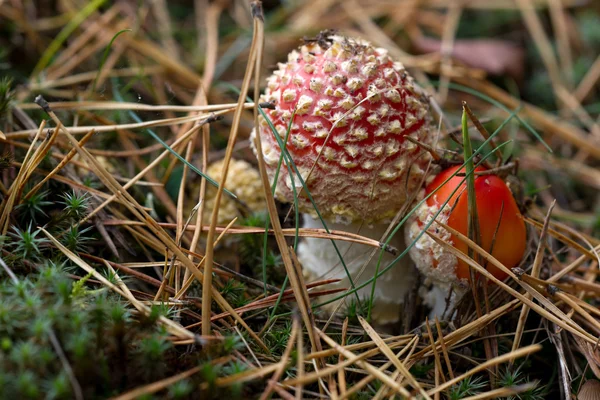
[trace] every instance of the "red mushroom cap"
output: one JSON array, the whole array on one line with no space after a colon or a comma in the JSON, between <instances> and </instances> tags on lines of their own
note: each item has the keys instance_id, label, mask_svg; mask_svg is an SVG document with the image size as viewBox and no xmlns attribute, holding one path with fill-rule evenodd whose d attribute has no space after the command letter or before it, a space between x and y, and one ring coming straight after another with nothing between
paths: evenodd
<instances>
[{"instance_id":1,"label":"red mushroom cap","mask_svg":"<svg viewBox=\"0 0 600 400\"><path fill-rule=\"evenodd\" d=\"M279 68L268 80L268 89L261 100L275 102L275 109L265 111L283 142L293 115L287 148L305 181L311 170L307 185L323 217L340 222L364 221L375 222L391 218L405 202L409 194L417 190L429 162L429 155L407 139L408 135L419 141L430 144L433 135L430 131L427 100L400 63L394 62L384 49L376 48L365 41L337 36L324 36L318 41L306 43L300 49L289 54L287 63L279 64ZM263 155L272 181L280 156L280 147L266 120L262 119L257 129L262 141ZM280 171L277 195L283 201L292 202L294 197L291 180L284 165ZM300 211L314 214L313 206L306 195L298 198ZM296 191L300 192L301 184L295 176Z\"/></svg>"},{"instance_id":2,"label":"red mushroom cap","mask_svg":"<svg viewBox=\"0 0 600 400\"><path fill-rule=\"evenodd\" d=\"M511 268L515 266L521 261L526 249L526 227L512 193L503 180L496 175L480 175L475 177L475 194L479 221L480 245L506 267ZM430 194L440 187L426 202L422 209L416 213L417 218L410 230L407 240L412 241L427 222L448 199L450 199L440 215L442 221L462 234L467 235L468 217L468 202L467 185L464 176L455 176L442 186L443 182L458 171L460 167L456 166L445 170L436 176L426 188L426 194ZM440 254L440 249L434 250L431 242L425 239L428 244L420 243L411 250L411 255L417 266L425 274L440 278L438 268L451 258ZM453 261L455 279L464 280L470 278L469 265L453 256ZM448 234L447 240L463 253L467 254L468 246L454 235ZM492 265L487 265L488 270L496 277L501 280L507 277L504 272ZM484 167L478 167L475 171L485 171ZM433 224L431 228L440 230ZM459 172L464 173L464 167ZM447 270L448 265L442 266ZM458 188L457 192L451 193Z\"/></svg>"}]
</instances>

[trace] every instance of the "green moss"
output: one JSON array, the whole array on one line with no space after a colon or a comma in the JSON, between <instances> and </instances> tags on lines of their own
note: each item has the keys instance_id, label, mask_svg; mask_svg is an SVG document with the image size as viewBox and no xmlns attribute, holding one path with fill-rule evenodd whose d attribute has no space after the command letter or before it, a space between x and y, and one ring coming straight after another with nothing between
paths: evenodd
<instances>
[{"instance_id":1,"label":"green moss","mask_svg":"<svg viewBox=\"0 0 600 400\"><path fill-rule=\"evenodd\" d=\"M20 276L17 283L5 279L0 284L0 382L11 382L5 385L0 384L0 399L31 398L72 399L72 387L64 372L64 366L50 337L54 335L87 399L106 398L138 386L168 377L198 364L206 356L207 351L196 351L184 357L186 347L174 347L167 331L158 322L160 316L167 316L171 310L165 305L155 305L148 317L141 316L119 297L102 290L91 290L88 279L74 285L63 264L49 262L39 267L39 271L26 277ZM190 385L196 386L205 380L200 374L174 388L164 391L158 398L186 398L190 393ZM211 356L219 357L238 349L240 342L236 337L227 337L220 345L215 347ZM213 395L207 392L208 399Z\"/></svg>"},{"instance_id":2,"label":"green moss","mask_svg":"<svg viewBox=\"0 0 600 400\"><path fill-rule=\"evenodd\" d=\"M473 396L479 393L487 386L487 382L480 376L474 377L470 376L455 385L453 385L448 396L449 400L457 400L462 399L466 397Z\"/></svg>"}]
</instances>

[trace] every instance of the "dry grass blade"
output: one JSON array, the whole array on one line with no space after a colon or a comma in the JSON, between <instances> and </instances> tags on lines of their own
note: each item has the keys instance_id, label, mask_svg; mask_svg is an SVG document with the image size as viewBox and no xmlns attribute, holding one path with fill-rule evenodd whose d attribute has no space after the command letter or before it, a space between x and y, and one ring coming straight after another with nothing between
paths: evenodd
<instances>
[{"instance_id":1,"label":"dry grass blade","mask_svg":"<svg viewBox=\"0 0 600 400\"><path fill-rule=\"evenodd\" d=\"M298 318L294 318L293 320L291 333L288 339L288 342L284 352L279 362L280 367L274 374L260 398L260 400L264 400L268 399L270 395L272 390L274 390L276 385L279 384L279 380L281 377L287 364L292 350L295 344L296 340L296 336L298 335L299 331L300 324Z\"/></svg>"},{"instance_id":2,"label":"dry grass blade","mask_svg":"<svg viewBox=\"0 0 600 400\"><path fill-rule=\"evenodd\" d=\"M112 132L122 130L131 130L165 126L171 126L177 124L183 124L187 122L197 122L211 117L211 115L203 114L200 115L162 119L137 123L118 124L101 126L78 126L66 127L71 134L84 134L92 130L98 133ZM36 134L37 130L31 129L16 131L6 134L7 139L20 139L25 138L32 134ZM213 115L221 115L226 113L226 111L218 111L211 114Z\"/></svg>"},{"instance_id":3,"label":"dry grass blade","mask_svg":"<svg viewBox=\"0 0 600 400\"><path fill-rule=\"evenodd\" d=\"M494 321L510 312L520 303L518 298L499 307L469 323L450 333L443 338L447 346L454 346L481 331L481 329ZM419 352L415 357L418 358L433 355L433 351L430 345ZM441 350L441 343L440 345L439 344Z\"/></svg>"},{"instance_id":4,"label":"dry grass blade","mask_svg":"<svg viewBox=\"0 0 600 400\"><path fill-rule=\"evenodd\" d=\"M255 301L234 310L238 313L245 313L251 311L265 309L274 306L277 302L279 297L279 293L266 298ZM329 289L331 290L316 291L312 291L309 295L310 298L317 298L321 296L325 296L342 292L346 289ZM285 292L281 300L283 302L295 302L296 300L292 289ZM211 322L213 322L230 316L230 312L222 312L224 313L217 314L211 317ZM324 281L318 282L318 285L326 285L336 281L328 280L330 281ZM203 322L198 322L187 327L189 328L199 326ZM189 280L182 288L179 293L187 289ZM178 299L179 298L176 294L175 299ZM311 358L319 358L317 357L308 357Z\"/></svg>"},{"instance_id":5,"label":"dry grass blade","mask_svg":"<svg viewBox=\"0 0 600 400\"><path fill-rule=\"evenodd\" d=\"M235 327L234 327L237 334L240 339L244 344L244 345L256 363L261 369L262 365L251 348L246 340L237 326Z\"/></svg>"},{"instance_id":6,"label":"dry grass blade","mask_svg":"<svg viewBox=\"0 0 600 400\"><path fill-rule=\"evenodd\" d=\"M42 98L39 102L45 110L57 124L58 128L61 129L77 150L78 154L92 167L96 174L100 179L114 194L123 199L123 203L127 208L134 215L140 220L145 222L150 231L154 233L167 248L174 253L177 258L186 268L190 269L193 275L202 283L203 275L193 263L173 240L157 223L146 211L114 178L85 148L80 147L78 143L68 130L61 123L54 113L47 107L47 103ZM211 288L212 293L217 303L221 307L232 315L249 333L257 343L268 353L269 349L264 343L239 315L235 311L217 289Z\"/></svg>"},{"instance_id":7,"label":"dry grass blade","mask_svg":"<svg viewBox=\"0 0 600 400\"><path fill-rule=\"evenodd\" d=\"M453 2L449 4L443 28L441 48L440 52L442 57L440 68L440 85L438 93L439 102L443 103L446 101L448 93L448 85L450 81L446 71L452 71L452 61L451 54L463 9L463 6L461 2Z\"/></svg>"},{"instance_id":8,"label":"dry grass blade","mask_svg":"<svg viewBox=\"0 0 600 400\"><path fill-rule=\"evenodd\" d=\"M167 6L166 0L158 0L152 2L151 8L158 22L156 27L158 31L162 46L169 56L175 60L179 59L178 52L178 47L173 37L173 31L171 23L171 20Z\"/></svg>"},{"instance_id":9,"label":"dry grass blade","mask_svg":"<svg viewBox=\"0 0 600 400\"><path fill-rule=\"evenodd\" d=\"M576 277L569 276L562 279L567 283L572 285L572 290L575 291L580 290L587 294L591 294L600 295L600 284L592 282L587 281ZM595 310L600 312L600 310L596 310L593 306L591 309L593 311ZM597 266L592 266L593 269ZM561 288L562 285L558 287Z\"/></svg>"},{"instance_id":10,"label":"dry grass blade","mask_svg":"<svg viewBox=\"0 0 600 400\"><path fill-rule=\"evenodd\" d=\"M405 352L409 350L404 360L404 364L410 366L412 357L419 343L419 336L415 335L409 343L401 351L396 354L397 359L398 358L402 357ZM373 400L379 400L386 395L389 389L383 385L373 398ZM373 379L371 376L367 376L362 380L351 388L348 392L349 395L351 390L358 390L360 386L363 382L365 386L367 384ZM392 374L392 378L401 384L402 378L400 375L400 371L397 371ZM381 367L380 366L380 370L384 371L392 365L392 361L389 361Z\"/></svg>"},{"instance_id":11,"label":"dry grass blade","mask_svg":"<svg viewBox=\"0 0 600 400\"><path fill-rule=\"evenodd\" d=\"M88 192L102 199L107 199L111 197L110 195L100 190L89 187L83 184L62 176L63 175L55 175L50 178L57 182L63 183L73 188L79 189L83 192ZM37 175L46 176L51 172L40 168L37 168L31 172ZM22 163L12 162L13 166L21 168L23 165ZM122 203L121 199L114 200L118 203Z\"/></svg>"},{"instance_id":12,"label":"dry grass blade","mask_svg":"<svg viewBox=\"0 0 600 400\"><path fill-rule=\"evenodd\" d=\"M26 183L50 148L55 139L58 128L53 131L52 134L48 134L39 146L35 146L41 135L46 124L45 121L42 121L24 159L19 172L8 190L9 194L0 204L0 236L5 236L8 230L10 220L10 216Z\"/></svg>"},{"instance_id":13,"label":"dry grass blade","mask_svg":"<svg viewBox=\"0 0 600 400\"><path fill-rule=\"evenodd\" d=\"M67 375L72 387L75 400L83 400L83 395L81 387L65 354L57 337L52 328L48 328L48 335L51 343L60 360L64 370Z\"/></svg>"},{"instance_id":14,"label":"dry grass blade","mask_svg":"<svg viewBox=\"0 0 600 400\"><path fill-rule=\"evenodd\" d=\"M549 9L556 36L558 47L559 60L563 71L573 71L573 61L568 28L567 26L568 22L568 14L566 13L561 0L549 0ZM569 89L572 89L573 83L573 75L567 73L567 82Z\"/></svg>"},{"instance_id":15,"label":"dry grass blade","mask_svg":"<svg viewBox=\"0 0 600 400\"><path fill-rule=\"evenodd\" d=\"M369 246L380 249L382 248L386 251L394 255L398 254L398 249L389 245L386 246L384 243L355 233L337 230L329 230L329 234L325 229L309 228L299 228L296 232L296 228L281 229L282 235L295 238L296 234L300 237L309 237L350 242ZM264 228L256 227L237 227L227 229L229 234L261 234L265 232ZM137 221L117 220L104 220L103 224L109 226L127 225L131 226L143 224ZM159 223L160 227L174 229L177 225L173 223ZM189 231L195 231L198 225L188 225L184 228ZM218 233L223 233L227 228L218 226L214 229ZM201 231L206 232L210 229L209 225L203 225ZM274 229L269 229L266 233L274 234Z\"/></svg>"},{"instance_id":16,"label":"dry grass blade","mask_svg":"<svg viewBox=\"0 0 600 400\"><path fill-rule=\"evenodd\" d=\"M394 348L408 344L414 337L414 335L403 335L399 336L395 336L386 338L382 340L386 343L392 348ZM372 341L364 341L359 343L345 345L344 349L351 351L368 349L369 348L376 347L376 344ZM330 349L317 352L312 352L305 357L308 359L319 358L331 356L339 354L335 349Z\"/></svg>"},{"instance_id":17,"label":"dry grass blade","mask_svg":"<svg viewBox=\"0 0 600 400\"><path fill-rule=\"evenodd\" d=\"M346 377L344 369L340 369L338 372L338 383L340 390L340 395L343 396L345 395L347 386L346 381ZM342 327L342 337L340 345L344 347L346 345L347 335L348 323L349 321L347 316L344 320ZM343 355L340 354L338 358L338 365L343 361Z\"/></svg>"},{"instance_id":18,"label":"dry grass blade","mask_svg":"<svg viewBox=\"0 0 600 400\"><path fill-rule=\"evenodd\" d=\"M559 158L531 148L529 148L520 160L520 164L523 168L544 171L550 170L555 171L559 171L568 173L570 177L595 189L600 190L600 171L596 168L589 166L577 159Z\"/></svg>"},{"instance_id":19,"label":"dry grass blade","mask_svg":"<svg viewBox=\"0 0 600 400\"><path fill-rule=\"evenodd\" d=\"M452 365L450 361L446 344L443 335L442 329L440 325L440 323L436 315L435 320L435 322L437 333L440 343L443 355L445 360L449 375L451 379L454 379L454 374L452 369Z\"/></svg>"},{"instance_id":20,"label":"dry grass blade","mask_svg":"<svg viewBox=\"0 0 600 400\"><path fill-rule=\"evenodd\" d=\"M342 355L346 358L338 363L304 375L302 377L298 376L295 378L290 378L284 381L285 384L290 386L302 383L303 385L312 383L322 378L328 377L333 375L337 372L344 371L344 369L354 364L358 364L358 362L377 355L382 351L378 348L371 349L357 355L353 355L352 357L347 357L345 353L340 352L334 347L334 351L326 354L337 354ZM311 356L305 358L308 360L313 359L320 359L325 357L325 355L315 355L314 353L309 355ZM394 343L389 347L394 348L402 346L406 344L405 341L401 343ZM349 353L348 347L346 345L344 348ZM347 395L347 396L351 395L351 391L345 395Z\"/></svg>"},{"instance_id":21,"label":"dry grass blade","mask_svg":"<svg viewBox=\"0 0 600 400\"><path fill-rule=\"evenodd\" d=\"M379 335L368 323L363 317L359 317L360 324L382 352L392 363L415 390L416 390L427 399L431 399L402 362L398 359L392 351L382 339Z\"/></svg>"},{"instance_id":22,"label":"dry grass blade","mask_svg":"<svg viewBox=\"0 0 600 400\"><path fill-rule=\"evenodd\" d=\"M83 110L104 110L115 111L119 110L136 111L149 111L198 112L234 111L238 103L229 103L209 105L159 105L125 102L101 101L65 101L61 102L48 102L49 106L54 110L68 110L72 111ZM19 105L19 108L25 110L36 109L39 107L34 103L24 103ZM242 106L246 109L254 109L254 102L247 102ZM151 73L154 71L145 71ZM264 104L263 107L269 106Z\"/></svg>"},{"instance_id":23,"label":"dry grass blade","mask_svg":"<svg viewBox=\"0 0 600 400\"><path fill-rule=\"evenodd\" d=\"M559 119L540 108L515 98L505 91L490 83L476 80L461 78L454 79L460 83L488 96L511 109L515 109L522 107L521 114L526 116L531 119L534 124L539 127L545 132L552 134L561 139L588 153L597 159L600 159L600 145L590 142L588 135L584 130L564 120Z\"/></svg>"},{"instance_id":24,"label":"dry grass blade","mask_svg":"<svg viewBox=\"0 0 600 400\"><path fill-rule=\"evenodd\" d=\"M575 338L575 340L578 345L579 349L583 354L588 362L589 367L597 378L600 379L600 359L598 358L596 345L594 346L588 343Z\"/></svg>"},{"instance_id":25,"label":"dry grass blade","mask_svg":"<svg viewBox=\"0 0 600 400\"><path fill-rule=\"evenodd\" d=\"M256 59L260 59L260 50L264 41L263 34L263 29L262 10L260 14L255 14L253 17L254 22L253 39L250 51L250 56L247 65L239 97L238 104L235 110L233 121L226 152L223 163L222 177L216 192L212 214L210 227L207 236L207 242L205 254L205 271L204 278L202 282L204 288L202 302L202 331L203 335L209 335L210 331L211 299L212 291L206 289L212 286L212 274L214 251L213 245L218 218L218 213L224 186L227 179L229 168L233 150L237 137L243 109L253 73Z\"/></svg>"},{"instance_id":26,"label":"dry grass blade","mask_svg":"<svg viewBox=\"0 0 600 400\"><path fill-rule=\"evenodd\" d=\"M153 168L157 165L166 157L171 153L167 150L165 150L157 157L145 168L127 182L123 187L124 189L128 189L132 186L142 178ZM86 215L83 219L79 221L79 225L84 223L95 215L112 202L116 200L119 196L116 194L114 194L105 201L95 209ZM200 123L185 134L172 144L173 146L180 143L187 138L194 134L194 133L204 124ZM208 119L203 122L206 123L209 121Z\"/></svg>"},{"instance_id":27,"label":"dry grass blade","mask_svg":"<svg viewBox=\"0 0 600 400\"><path fill-rule=\"evenodd\" d=\"M463 104L463 108L467 114L469 118L477 129L480 134L486 139L490 139L490 135L486 128L483 125L475 115L471 109L465 101ZM493 150L498 160L502 160L502 156L501 152L497 147L496 141L492 138L489 143Z\"/></svg>"},{"instance_id":28,"label":"dry grass blade","mask_svg":"<svg viewBox=\"0 0 600 400\"><path fill-rule=\"evenodd\" d=\"M475 400L494 399L503 398L520 394L531 390L537 387L539 383L537 382L530 382L524 384L510 387L498 388L490 391L477 394L472 396L465 397L461 400Z\"/></svg>"},{"instance_id":29,"label":"dry grass blade","mask_svg":"<svg viewBox=\"0 0 600 400\"><path fill-rule=\"evenodd\" d=\"M372 365L365 361L357 360L356 364L367 371L393 390L401 395L409 398L413 397L405 388L399 385L385 374ZM315 330L320 337L330 346L335 349L341 354L348 359L355 359L356 355L340 346L319 329L315 327Z\"/></svg>"},{"instance_id":30,"label":"dry grass blade","mask_svg":"<svg viewBox=\"0 0 600 400\"><path fill-rule=\"evenodd\" d=\"M581 106L578 101L565 86L553 51L551 42L545 34L540 17L535 13L530 0L518 0L517 3L522 12L524 21L529 29L550 77L556 98L561 103L572 111L580 120L597 138L600 137L600 130L597 125L585 110ZM550 13L554 20L563 21L563 18L557 17L557 9L561 10L560 5L556 5L556 1L550 1L551 6L550 9L555 11ZM559 50L563 49L562 53L564 57L564 49L568 44L564 34L558 37ZM553 2L556 6L552 7Z\"/></svg>"},{"instance_id":31,"label":"dry grass blade","mask_svg":"<svg viewBox=\"0 0 600 400\"><path fill-rule=\"evenodd\" d=\"M111 400L133 400L138 398L141 396L152 394L164 389L173 384L191 376L195 374L202 369L200 366L197 366L174 376L166 378L156 382L134 389L115 397L111 398ZM218 360L213 360L214 362Z\"/></svg>"},{"instance_id":32,"label":"dry grass blade","mask_svg":"<svg viewBox=\"0 0 600 400\"><path fill-rule=\"evenodd\" d=\"M551 228L547 228L547 232L557 239L567 244L572 248L584 254L588 258L592 260L600 260L600 256L595 249L591 245L591 251L580 245L580 244L556 230ZM524 217L525 222L529 223L534 226L540 229L543 229L543 224L539 223L539 222L527 217ZM562 272L561 275L565 275Z\"/></svg>"},{"instance_id":33,"label":"dry grass blade","mask_svg":"<svg viewBox=\"0 0 600 400\"><path fill-rule=\"evenodd\" d=\"M124 297L136 308L147 315L151 312L149 308L140 303L131 293L128 289L124 290L118 286L112 283L74 253L65 247L53 236L43 228L39 228L57 248L66 256L88 274L90 274L104 285ZM159 320L173 335L184 338L189 338L193 339L195 335L171 320L161 316Z\"/></svg>"},{"instance_id":34,"label":"dry grass blade","mask_svg":"<svg viewBox=\"0 0 600 400\"><path fill-rule=\"evenodd\" d=\"M293 269L288 277L301 313L307 330L313 351L318 351L322 350L320 341L315 336L313 330L316 326L313 313L307 286L303 277L301 265L291 245L289 248L289 255L292 261L292 265ZM318 360L320 367L324 366L324 362L320 359Z\"/></svg>"},{"instance_id":35,"label":"dry grass blade","mask_svg":"<svg viewBox=\"0 0 600 400\"><path fill-rule=\"evenodd\" d=\"M260 378L262 378L276 371L280 368L280 363L273 363L275 364L268 365L261 368L247 370L240 373L224 377L216 378L215 384L222 387L229 386L235 384L246 382ZM201 386L205 389L207 388L208 384L204 384Z\"/></svg>"},{"instance_id":36,"label":"dry grass blade","mask_svg":"<svg viewBox=\"0 0 600 400\"><path fill-rule=\"evenodd\" d=\"M440 381L440 377L442 377L442 381L446 381L443 376L443 371L439 356L437 349L437 346L435 346L435 340L432 333L430 323L426 317L425 325L427 332L428 337L434 357L434 385L439 387ZM439 400L441 395L437 392L434 396L434 400ZM486 349L486 356L487 354L487 347Z\"/></svg>"},{"instance_id":37,"label":"dry grass blade","mask_svg":"<svg viewBox=\"0 0 600 400\"><path fill-rule=\"evenodd\" d=\"M548 210L542 231L540 236L535 258L531 272L531 276L538 279L545 251L545 244L547 232L552 211L556 203L556 199L551 205ZM513 341L512 352L519 348L522 336L529 311L529 307L524 304L523 305L515 332L515 336ZM526 296L531 299L531 294Z\"/></svg>"},{"instance_id":38,"label":"dry grass blade","mask_svg":"<svg viewBox=\"0 0 600 400\"><path fill-rule=\"evenodd\" d=\"M455 384L460 382L470 376L494 366L510 361L511 359L520 358L541 350L542 349L541 345L530 345L497 357L480 364L474 368L455 378L448 381L443 384L428 391L428 394L431 395L445 390Z\"/></svg>"},{"instance_id":39,"label":"dry grass blade","mask_svg":"<svg viewBox=\"0 0 600 400\"><path fill-rule=\"evenodd\" d=\"M482 240L478 208L478 204L475 191L475 181L476 177L473 173L475 169L474 162L472 158L473 154L472 144L468 129L469 109L466 101L462 101L462 132L463 156L465 163L467 202L467 237L479 246ZM481 317L483 313L481 306L480 295L483 294L483 299L486 307L486 311L489 312L489 304L487 292L487 281L483 286L483 293L481 293L480 285L476 284L471 285L471 289L473 296L477 316ZM485 356L488 360L497 355L497 348L493 346L493 341L489 339L487 334L484 343ZM468 256L480 263L480 257L474 254L472 248L468 248ZM470 268L469 272L470 282L477 282L474 270ZM441 364L434 347L434 354L436 362L436 367L441 370ZM496 370L489 371L490 377L490 381L493 382ZM475 116L472 122L477 125ZM428 331L431 335L429 326L427 323ZM487 331L492 327L486 327Z\"/></svg>"},{"instance_id":40,"label":"dry grass blade","mask_svg":"<svg viewBox=\"0 0 600 400\"><path fill-rule=\"evenodd\" d=\"M305 371L304 358L305 360L303 341L303 335L299 334L297 337L297 369L296 373L297 373L298 382L295 387L296 391L296 400L300 400L302 398L303 388L303 380L305 375Z\"/></svg>"},{"instance_id":41,"label":"dry grass blade","mask_svg":"<svg viewBox=\"0 0 600 400\"><path fill-rule=\"evenodd\" d=\"M34 195L45 183L55 175L66 165L72 160L76 153L76 149L71 149L67 154L51 172L49 173L28 192L24 199L27 199ZM90 130L79 142L79 146L83 147L86 143L94 134L94 130Z\"/></svg>"},{"instance_id":42,"label":"dry grass blade","mask_svg":"<svg viewBox=\"0 0 600 400\"><path fill-rule=\"evenodd\" d=\"M8 266L2 258L0 258L0 265L4 271L9 277L11 280L13 284L17 285L19 282L19 280L15 274Z\"/></svg>"},{"instance_id":43,"label":"dry grass blade","mask_svg":"<svg viewBox=\"0 0 600 400\"><path fill-rule=\"evenodd\" d=\"M312 312L310 302L307 302L306 288L302 284L297 273L297 269L283 234L276 207L269 182L264 159L258 156L258 163L269 215L278 247L295 297L308 333L313 351L321 350L321 346L312 328L316 328L312 319ZM258 155L262 153L262 147L260 135L255 135L254 140ZM255 106L254 115L255 126L258 126L258 110ZM259 93L258 80L258 75L255 80L255 94L257 97ZM262 9L260 9L260 14L262 19ZM258 63L261 57L258 57L256 61ZM262 7L258 4L254 3L258 7ZM257 67L257 74L260 69ZM322 364L321 359L318 363Z\"/></svg>"},{"instance_id":44,"label":"dry grass blade","mask_svg":"<svg viewBox=\"0 0 600 400\"><path fill-rule=\"evenodd\" d=\"M528 29L539 51L546 68L548 72L555 91L562 86L562 80L557 62L550 42L544 31L541 20L535 11L531 0L517 0L516 2L520 9Z\"/></svg>"},{"instance_id":45,"label":"dry grass blade","mask_svg":"<svg viewBox=\"0 0 600 400\"><path fill-rule=\"evenodd\" d=\"M221 2L209 6L205 16L206 28L206 50L205 55L207 60L203 74L202 82L197 89L193 105L207 106L208 102L206 90L212 85L218 49L218 38L219 18L224 6ZM196 226L202 226L204 221L204 217L206 190L207 181L203 178L198 191L198 195L196 221ZM202 169L205 173L208 170L210 138L210 126L207 125L202 127ZM195 229L193 235L189 248L191 252L196 249L200 239L201 233L201 229ZM189 141L186 154L189 159L192 154L194 149L194 141ZM183 201L185 190L184 185L181 185L180 190L179 200ZM178 136L189 126L185 124L178 132ZM184 281L189 278L190 273L186 270L183 279ZM178 226L178 234L183 234L179 230L180 226ZM175 166L174 159L171 165Z\"/></svg>"},{"instance_id":46,"label":"dry grass blade","mask_svg":"<svg viewBox=\"0 0 600 400\"><path fill-rule=\"evenodd\" d=\"M190 68L183 64L171 58L161 49L156 46L150 40L136 39L131 40L130 48L154 60L165 69L170 72L176 77L177 81L182 81L195 88L201 82L201 78ZM113 35L119 30L111 30Z\"/></svg>"},{"instance_id":47,"label":"dry grass blade","mask_svg":"<svg viewBox=\"0 0 600 400\"><path fill-rule=\"evenodd\" d=\"M274 388L275 391L285 400L292 400L296 397L293 396L278 385L277 384Z\"/></svg>"},{"instance_id":48,"label":"dry grass blade","mask_svg":"<svg viewBox=\"0 0 600 400\"><path fill-rule=\"evenodd\" d=\"M588 312L586 312L582 306L585 302L573 296L566 293L559 292L554 295L566 304L571 307L593 326L597 332L600 332L600 323L597 319L592 317Z\"/></svg>"},{"instance_id":49,"label":"dry grass blade","mask_svg":"<svg viewBox=\"0 0 600 400\"><path fill-rule=\"evenodd\" d=\"M63 78L51 80L44 80L32 82L29 88L33 93L41 92L45 92L53 88L70 86L92 81L98 76L98 71L91 71L71 75ZM144 67L121 68L118 70L112 70L106 69L105 77L127 77L138 76L144 73L152 75L164 72L163 68L159 66L148 66ZM69 104L76 108L79 102L66 102L50 102L51 107L54 109L70 108ZM33 103L23 103L18 106L22 109L34 109L38 107ZM91 104L100 104L106 102L89 102ZM85 104L88 102L81 102Z\"/></svg>"},{"instance_id":50,"label":"dry grass blade","mask_svg":"<svg viewBox=\"0 0 600 400\"><path fill-rule=\"evenodd\" d=\"M575 98L579 101L583 101L587 97L597 84L600 79L600 56L598 56L590 68L585 76L581 81L574 94Z\"/></svg>"},{"instance_id":51,"label":"dry grass blade","mask_svg":"<svg viewBox=\"0 0 600 400\"><path fill-rule=\"evenodd\" d=\"M445 242L437 236L427 232L430 237L440 245L470 266L483 276L494 282L503 289L519 300L533 309L543 317L551 321L574 334L592 343L596 343L597 339L578 325L555 306L537 291L517 278L514 273L504 266L478 246L463 235L444 224L435 221L463 241L469 246L475 250L489 262L506 273L518 282L521 287L522 287L549 310L554 313L551 313L501 281L495 277L483 267L452 246Z\"/></svg>"}]
</instances>

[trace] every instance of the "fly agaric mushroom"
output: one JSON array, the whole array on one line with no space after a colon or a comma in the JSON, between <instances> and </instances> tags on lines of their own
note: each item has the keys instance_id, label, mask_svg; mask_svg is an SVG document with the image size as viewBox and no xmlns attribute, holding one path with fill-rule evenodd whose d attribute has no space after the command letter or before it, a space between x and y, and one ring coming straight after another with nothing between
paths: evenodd
<instances>
[{"instance_id":1,"label":"fly agaric mushroom","mask_svg":"<svg viewBox=\"0 0 600 400\"><path fill-rule=\"evenodd\" d=\"M511 191L502 179L495 175L475 175L474 185L480 236L480 246L508 268L515 267L521 260L525 252L526 244L526 227ZM439 174L425 188L425 195L433 194L416 211L405 232L407 245L413 242L425 227L444 206L436 219L463 234L467 236L468 222L468 197L465 177L458 174L466 172L464 168L457 166L446 169ZM427 299L438 315L446 304L437 304L448 294L443 291L453 286L458 296L464 294L470 279L469 266L445 249L426 234L423 234L408 252L420 271L442 290L435 291ZM441 226L434 223L428 229L467 255L468 246ZM507 276L503 271L492 265L487 265L487 270L502 281ZM475 171L486 171L484 167L477 167Z\"/></svg>"},{"instance_id":2,"label":"fly agaric mushroom","mask_svg":"<svg viewBox=\"0 0 600 400\"><path fill-rule=\"evenodd\" d=\"M281 153L275 134L284 143L290 126L286 147L328 228L349 231L380 240L391 219L420 187L431 158L406 136L429 145L433 140L428 100L401 64L392 60L386 51L360 39L348 38L324 32L314 41L307 41L300 49L289 54L287 63L281 63L269 79L265 95L260 99L275 104L274 109L264 110L274 127L275 133L263 117L257 128L262 146L264 160L270 180L274 180ZM406 265L398 265L377 280L373 317L379 323L396 322L405 295L413 284L414 272ZM339 287L350 287L346 273L330 240L309 237L298 247L298 257L308 278L342 278ZM298 176L290 176L284 164L279 173L276 196L284 202L294 202L294 188L298 194L298 209L305 214L304 228L323 228L309 197L305 194ZM336 242L353 280L368 259L372 249L364 245ZM359 279L353 282L357 285L373 277L378 258L376 255ZM400 233L389 243L393 246L405 247ZM358 292L364 298L370 294L370 285ZM391 255L385 255L382 266L391 260Z\"/></svg>"}]
</instances>

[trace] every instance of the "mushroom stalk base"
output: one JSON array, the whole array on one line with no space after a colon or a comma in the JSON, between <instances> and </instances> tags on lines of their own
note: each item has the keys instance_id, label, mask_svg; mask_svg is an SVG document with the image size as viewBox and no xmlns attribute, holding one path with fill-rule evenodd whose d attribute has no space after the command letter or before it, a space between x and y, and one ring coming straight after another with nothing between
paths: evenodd
<instances>
[{"instance_id":1,"label":"mushroom stalk base","mask_svg":"<svg viewBox=\"0 0 600 400\"><path fill-rule=\"evenodd\" d=\"M406 296L414 286L416 279L416 273L408 256L398 262L388 271L377 279L374 295L374 303L371 316L374 322L382 325L397 322L400 317L403 303ZM330 239L306 238L298 245L298 257L304 269L304 273L308 282L325 279L340 279L341 281L329 287L336 288L351 288L350 280ZM345 241L335 241L341 255L356 287L370 279L375 275L381 250L375 249L374 247ZM379 241L387 228L388 224L379 224L370 226L358 224L341 224L328 222L327 227L331 230L342 230L362 235ZM402 251L406 247L402 228L390 241L390 245ZM323 228L321 221L305 215L303 228ZM357 291L360 301L367 301L371 297L372 283ZM384 252L378 271L385 269L397 256ZM342 309L348 305L352 299L356 299L355 295L348 295L344 300ZM327 306L329 311L333 311L339 302L334 302ZM360 271L366 263L364 271L358 276ZM375 252L372 258L373 249Z\"/></svg>"},{"instance_id":2,"label":"mushroom stalk base","mask_svg":"<svg viewBox=\"0 0 600 400\"><path fill-rule=\"evenodd\" d=\"M436 317L441 320L447 320L453 313L458 303L468 291L468 288L459 286L455 284L453 288L450 283L444 283L433 281L433 285L428 289L424 286L428 284L428 280L426 280L424 285L419 290L419 294L423 300L423 303L430 308L429 319L433 321Z\"/></svg>"}]
</instances>

